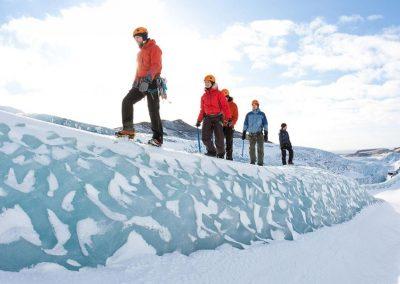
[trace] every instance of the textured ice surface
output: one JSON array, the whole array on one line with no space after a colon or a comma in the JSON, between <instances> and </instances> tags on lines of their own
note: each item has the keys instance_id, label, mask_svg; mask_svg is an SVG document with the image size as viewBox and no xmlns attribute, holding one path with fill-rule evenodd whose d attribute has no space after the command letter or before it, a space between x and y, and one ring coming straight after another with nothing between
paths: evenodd
<instances>
[{"instance_id":1,"label":"textured ice surface","mask_svg":"<svg viewBox=\"0 0 400 284\"><path fill-rule=\"evenodd\" d=\"M168 149L159 149L124 141L115 142L108 137L65 128L0 111L0 148L9 150L0 152L0 247L0 270L18 270L42 262L55 263L72 270L87 266L94 266L117 262L135 255L154 253L159 255L176 251L186 254L202 249L213 249L223 244L228 244L240 248L257 241L267 242L272 239L293 240L297 235L349 220L365 206L375 201L354 180L319 169L308 167L261 167L209 158Z\"/></svg>"}]
</instances>

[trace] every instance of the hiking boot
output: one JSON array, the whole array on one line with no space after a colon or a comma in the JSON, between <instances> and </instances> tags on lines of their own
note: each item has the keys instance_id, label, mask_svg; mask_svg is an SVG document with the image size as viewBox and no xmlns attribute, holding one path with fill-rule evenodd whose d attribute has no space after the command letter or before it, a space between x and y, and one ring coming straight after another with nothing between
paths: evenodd
<instances>
[{"instance_id":1,"label":"hiking boot","mask_svg":"<svg viewBox=\"0 0 400 284\"><path fill-rule=\"evenodd\" d=\"M149 144L153 146L160 147L162 146L162 142L160 140L153 138L149 140L148 143Z\"/></svg>"},{"instance_id":2,"label":"hiking boot","mask_svg":"<svg viewBox=\"0 0 400 284\"><path fill-rule=\"evenodd\" d=\"M211 151L207 151L209 152L205 153L206 156L215 157L216 156L216 152Z\"/></svg>"},{"instance_id":3,"label":"hiking boot","mask_svg":"<svg viewBox=\"0 0 400 284\"><path fill-rule=\"evenodd\" d=\"M234 161L233 160L233 158L232 157L228 157L227 155L226 160Z\"/></svg>"},{"instance_id":4,"label":"hiking boot","mask_svg":"<svg viewBox=\"0 0 400 284\"><path fill-rule=\"evenodd\" d=\"M221 158L224 159L225 154L217 154L217 158Z\"/></svg>"},{"instance_id":5,"label":"hiking boot","mask_svg":"<svg viewBox=\"0 0 400 284\"><path fill-rule=\"evenodd\" d=\"M119 137L128 137L129 139L133 139L135 136L135 130L132 129L128 130L123 130L125 129L121 130L115 133L116 136Z\"/></svg>"}]
</instances>

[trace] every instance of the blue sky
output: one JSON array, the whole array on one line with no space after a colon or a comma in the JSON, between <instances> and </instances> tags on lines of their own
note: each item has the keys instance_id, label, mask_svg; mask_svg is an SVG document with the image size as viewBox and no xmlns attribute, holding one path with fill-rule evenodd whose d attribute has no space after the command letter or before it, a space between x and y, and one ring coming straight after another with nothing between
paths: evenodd
<instances>
[{"instance_id":1,"label":"blue sky","mask_svg":"<svg viewBox=\"0 0 400 284\"><path fill-rule=\"evenodd\" d=\"M137 49L130 35L136 25L146 25L150 30L150 36L155 38L163 50L164 74L169 80L170 100L162 106L162 116L167 119L182 118L193 125L196 119L204 74L214 72L221 87L229 88L239 106L239 132L250 101L255 98L259 99L269 119L271 131L276 132L281 122L286 122L297 145L310 146L333 150L399 146L400 118L400 38L399 1L287 1L226 1L138 0L44 1L0 0L0 80L1 103L28 111L55 114L91 123L114 127L120 124L120 103L130 84L135 68L135 56ZM135 121L149 120L144 102L136 106ZM87 106L95 100L97 105L88 113Z\"/></svg>"},{"instance_id":2,"label":"blue sky","mask_svg":"<svg viewBox=\"0 0 400 284\"><path fill-rule=\"evenodd\" d=\"M210 0L196 1L170 0L167 4L172 6L178 11L184 22L193 22L197 25L201 25L212 33L220 31L225 26L238 21L244 21L244 22L267 18L284 19L291 19L295 21L308 21L321 15L329 21L336 21L339 16L352 14L369 15L376 14L383 15L384 18L373 26L366 26L362 29L371 32L385 26L399 23L400 2L396 0L384 0L380 1L372 0L356 0L350 1L340 0L336 1L332 0L304 0L300 1L286 0L242 1L214 1ZM102 2L102 0L60 0L56 1L50 0L0 0L0 23L4 23L12 18L17 18L23 16L30 16L38 18L42 18L49 14L57 14L60 9L82 4L94 5Z\"/></svg>"},{"instance_id":3,"label":"blue sky","mask_svg":"<svg viewBox=\"0 0 400 284\"><path fill-rule=\"evenodd\" d=\"M172 0L171 2L175 4L185 11L188 11L186 21L193 21L192 15L199 15L198 20L203 24L205 28L209 28L210 24L218 29L233 22L240 21L253 21L259 19L271 18L278 19L290 19L296 21L308 21L321 15L329 21L336 21L338 17L342 15L357 14L364 15L379 14L384 15L384 19L372 27L365 27L365 29L373 31L389 24L399 23L399 18L400 2L395 0L385 0L381 1L367 0L356 0L352 1L338 0L308 0L298 1L288 0L244 1L214 1L210 0L200 1L188 1Z\"/></svg>"}]
</instances>

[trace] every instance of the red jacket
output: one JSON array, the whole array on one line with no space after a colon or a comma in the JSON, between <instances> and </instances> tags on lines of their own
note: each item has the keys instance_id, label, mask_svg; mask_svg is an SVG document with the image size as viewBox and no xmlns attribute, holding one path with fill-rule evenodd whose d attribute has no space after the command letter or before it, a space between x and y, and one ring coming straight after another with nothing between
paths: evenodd
<instances>
[{"instance_id":1,"label":"red jacket","mask_svg":"<svg viewBox=\"0 0 400 284\"><path fill-rule=\"evenodd\" d=\"M150 39L142 46L137 56L137 66L136 79L142 78L150 75L152 79L161 74L162 66L162 52L158 45L156 44L155 40Z\"/></svg>"},{"instance_id":2,"label":"red jacket","mask_svg":"<svg viewBox=\"0 0 400 284\"><path fill-rule=\"evenodd\" d=\"M228 101L228 103L232 117L232 123L234 127L237 122L238 118L238 108L236 104L236 103L233 102L233 99L232 99Z\"/></svg>"},{"instance_id":3,"label":"red jacket","mask_svg":"<svg viewBox=\"0 0 400 284\"><path fill-rule=\"evenodd\" d=\"M231 119L231 113L226 99L223 93L219 91L217 87L210 88L212 89L207 89L201 98L201 108L198 117L198 121L202 121L205 115L211 115L222 114L227 119Z\"/></svg>"}]
</instances>

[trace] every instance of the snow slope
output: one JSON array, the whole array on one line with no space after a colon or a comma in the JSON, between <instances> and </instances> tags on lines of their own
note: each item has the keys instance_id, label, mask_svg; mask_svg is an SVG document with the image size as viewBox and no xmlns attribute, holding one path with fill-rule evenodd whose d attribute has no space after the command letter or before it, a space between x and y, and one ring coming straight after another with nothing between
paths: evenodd
<instances>
[{"instance_id":1,"label":"snow slope","mask_svg":"<svg viewBox=\"0 0 400 284\"><path fill-rule=\"evenodd\" d=\"M311 234L300 235L296 241L272 241L269 245L255 244L243 250L239 250L226 245L213 250L196 252L188 256L177 253L169 254L160 257L151 255L134 256L119 263L97 268L87 268L74 272L53 264L41 264L32 269L25 269L18 273L0 271L0 283L38 283L43 284L52 283L171 283L239 283L345 283L398 283L400 279L400 180L389 187L380 185L387 191L377 193L375 197L385 200L364 209L353 219L348 222L331 227L325 227Z\"/></svg>"},{"instance_id":2,"label":"snow slope","mask_svg":"<svg viewBox=\"0 0 400 284\"><path fill-rule=\"evenodd\" d=\"M56 263L72 270L88 266L119 263L134 256L146 254L163 254L176 251L186 254L203 249L213 249L223 244L241 248L258 241L267 242L271 240L292 240L303 234L322 227L348 221L365 206L376 202L371 196L353 180L319 169L304 167L259 167L183 153L172 149L160 149L124 141L115 142L112 138L56 125L0 111L0 212L0 268L4 270L17 270L43 262Z\"/></svg>"}]
</instances>

